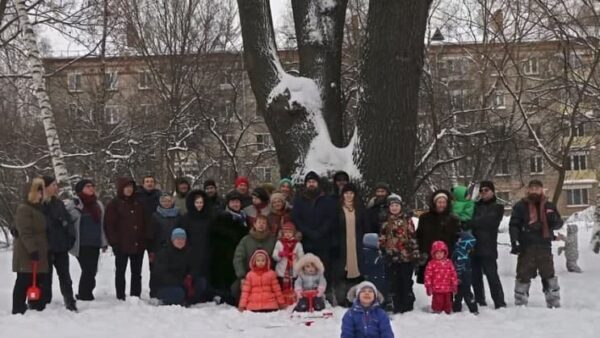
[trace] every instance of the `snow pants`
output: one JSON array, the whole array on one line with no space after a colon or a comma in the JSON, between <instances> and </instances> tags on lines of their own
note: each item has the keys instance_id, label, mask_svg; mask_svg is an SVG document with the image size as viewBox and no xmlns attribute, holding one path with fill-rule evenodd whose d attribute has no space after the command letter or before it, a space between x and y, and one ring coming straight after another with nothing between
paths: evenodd
<instances>
[{"instance_id":1,"label":"snow pants","mask_svg":"<svg viewBox=\"0 0 600 338\"><path fill-rule=\"evenodd\" d=\"M471 313L475 313L478 312L478 308L471 290L471 271L462 271L459 277L460 281L458 292L454 297L453 311L458 312L462 311L462 301L464 300Z\"/></svg>"},{"instance_id":2,"label":"snow pants","mask_svg":"<svg viewBox=\"0 0 600 338\"><path fill-rule=\"evenodd\" d=\"M409 262L388 262L386 265L386 279L389 283L389 292L393 305L394 313L402 313L412 311L415 298L413 291L413 280L412 278L414 270L414 264Z\"/></svg>"},{"instance_id":3,"label":"snow pants","mask_svg":"<svg viewBox=\"0 0 600 338\"><path fill-rule=\"evenodd\" d=\"M433 293L432 298L432 305L431 305L433 313L439 313L444 312L450 314L452 311L453 302L452 297L452 293Z\"/></svg>"},{"instance_id":4,"label":"snow pants","mask_svg":"<svg viewBox=\"0 0 600 338\"><path fill-rule=\"evenodd\" d=\"M517 280L522 283L529 283L531 279L536 277L538 273L543 280L549 279L555 276L555 271L554 269L552 252L550 246L528 246L519 254L517 263L516 276Z\"/></svg>"}]
</instances>

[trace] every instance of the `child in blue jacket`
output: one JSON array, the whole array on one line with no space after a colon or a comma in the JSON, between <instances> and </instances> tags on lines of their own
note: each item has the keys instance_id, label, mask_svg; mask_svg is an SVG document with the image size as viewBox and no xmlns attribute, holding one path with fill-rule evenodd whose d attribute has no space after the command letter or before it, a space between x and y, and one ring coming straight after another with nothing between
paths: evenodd
<instances>
[{"instance_id":1,"label":"child in blue jacket","mask_svg":"<svg viewBox=\"0 0 600 338\"><path fill-rule=\"evenodd\" d=\"M342 327L341 338L395 338L391 326L390 320L384 310L379 306L383 300L383 296L377 290L373 283L365 281L351 288L348 292L348 300L352 302L353 306L346 312L342 320Z\"/></svg>"}]
</instances>

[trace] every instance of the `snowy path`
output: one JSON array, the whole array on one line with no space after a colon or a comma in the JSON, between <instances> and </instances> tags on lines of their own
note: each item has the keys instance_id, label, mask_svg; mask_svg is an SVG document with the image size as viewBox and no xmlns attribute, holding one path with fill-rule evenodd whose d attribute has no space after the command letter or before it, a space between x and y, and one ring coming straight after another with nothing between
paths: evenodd
<instances>
[{"instance_id":1,"label":"snowy path","mask_svg":"<svg viewBox=\"0 0 600 338\"><path fill-rule=\"evenodd\" d=\"M343 309L336 309L334 318L319 322L310 327L292 324L285 312L266 314L240 313L235 309L224 306L204 305L188 309L177 307L155 307L142 300L129 299L124 303L114 300L113 277L113 257L108 253L101 256L99 280L96 295L97 301L91 303L77 302L81 313L73 314L64 310L56 279L54 285L54 301L45 312L37 313L31 310L24 316L10 316L12 287L15 276L11 271L11 252L0 252L0 308L0 337L42 337L46 338L89 337L107 338L134 337L199 337L206 338L245 337L339 337ZM393 316L392 321L396 337L491 337L512 338L523 337L532 338L571 337L576 338L597 337L600 332L600 295L597 291L600 279L600 255L594 255L589 248L590 230L581 225L579 233L581 256L579 262L584 271L582 275L566 273L563 256L554 258L560 284L563 308L552 310L546 309L539 279L533 280L529 308L517 308L513 306L512 290L516 257L510 255L508 246L500 246L500 272L509 308L497 311L490 308L483 308L480 315L476 317L468 313L455 314L450 316L429 314L422 311L429 303L421 284L415 286L417 310L409 314ZM76 282L79 277L79 268L76 260L71 259L72 276ZM289 327L265 328L269 322L278 324L289 323ZM147 266L145 266L143 285L147 293ZM501 234L500 242L508 243L506 234Z\"/></svg>"}]
</instances>

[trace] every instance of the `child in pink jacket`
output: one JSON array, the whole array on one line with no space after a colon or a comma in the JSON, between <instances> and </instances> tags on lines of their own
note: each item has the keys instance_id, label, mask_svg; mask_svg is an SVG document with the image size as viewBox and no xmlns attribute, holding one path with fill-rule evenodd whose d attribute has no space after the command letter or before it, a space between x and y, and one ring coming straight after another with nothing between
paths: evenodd
<instances>
[{"instance_id":1,"label":"child in pink jacket","mask_svg":"<svg viewBox=\"0 0 600 338\"><path fill-rule=\"evenodd\" d=\"M432 244L431 254L432 258L425 269L425 287L428 295L433 296L432 301L432 308L433 312L438 313L444 312L448 314L452 313L453 294L457 293L458 285L458 280L456 271L452 261L448 257L448 249L445 243L441 241L437 241Z\"/></svg>"}]
</instances>

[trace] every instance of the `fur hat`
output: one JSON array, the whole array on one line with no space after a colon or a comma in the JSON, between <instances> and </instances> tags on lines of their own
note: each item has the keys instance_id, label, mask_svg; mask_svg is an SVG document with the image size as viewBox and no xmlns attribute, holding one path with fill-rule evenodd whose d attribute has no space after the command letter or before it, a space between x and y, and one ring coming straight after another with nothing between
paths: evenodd
<instances>
[{"instance_id":1,"label":"fur hat","mask_svg":"<svg viewBox=\"0 0 600 338\"><path fill-rule=\"evenodd\" d=\"M368 281L364 281L356 285L349 289L347 296L348 301L353 302L357 299L361 291L362 291L366 288L371 288L374 292L376 296L376 303L383 303L384 299L383 295L379 291L374 284Z\"/></svg>"},{"instance_id":2,"label":"fur hat","mask_svg":"<svg viewBox=\"0 0 600 338\"><path fill-rule=\"evenodd\" d=\"M294 264L293 269L294 267L294 272L297 274L301 273L305 266L309 264L313 264L316 268L317 269L317 273L322 274L324 273L325 269L323 264L319 257L311 253L307 253L299 259L297 263Z\"/></svg>"},{"instance_id":3,"label":"fur hat","mask_svg":"<svg viewBox=\"0 0 600 338\"><path fill-rule=\"evenodd\" d=\"M235 180L235 185L234 183L235 188L237 188L242 184L247 184L245 185L249 187L250 185L248 178L244 176L238 176Z\"/></svg>"}]
</instances>

